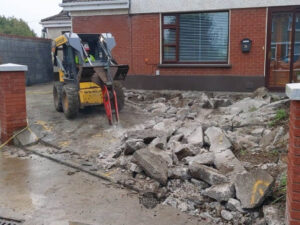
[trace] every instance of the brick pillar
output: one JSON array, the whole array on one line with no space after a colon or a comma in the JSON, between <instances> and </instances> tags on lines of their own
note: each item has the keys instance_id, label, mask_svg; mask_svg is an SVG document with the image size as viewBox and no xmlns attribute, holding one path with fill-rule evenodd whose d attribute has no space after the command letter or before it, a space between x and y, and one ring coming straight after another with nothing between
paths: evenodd
<instances>
[{"instance_id":1,"label":"brick pillar","mask_svg":"<svg viewBox=\"0 0 300 225\"><path fill-rule=\"evenodd\" d=\"M27 126L27 122L26 120L27 116L26 111L26 104L25 81L25 71L27 71L27 66L12 64L4 64L0 66L0 117L1 139L2 143L8 140L12 136L14 132L23 128Z\"/></svg>"},{"instance_id":2,"label":"brick pillar","mask_svg":"<svg viewBox=\"0 0 300 225\"><path fill-rule=\"evenodd\" d=\"M286 89L286 95L291 99L290 106L289 139L288 165L287 190L286 218L287 220L286 225L300 225L300 83L295 83L293 84L287 84Z\"/></svg>"}]
</instances>

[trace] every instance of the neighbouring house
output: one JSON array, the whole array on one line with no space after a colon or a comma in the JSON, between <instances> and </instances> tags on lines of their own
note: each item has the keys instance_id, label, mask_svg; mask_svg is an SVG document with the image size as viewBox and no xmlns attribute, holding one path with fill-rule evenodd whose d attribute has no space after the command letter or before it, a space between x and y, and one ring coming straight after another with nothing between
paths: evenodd
<instances>
[{"instance_id":1,"label":"neighbouring house","mask_svg":"<svg viewBox=\"0 0 300 225\"><path fill-rule=\"evenodd\" d=\"M126 83L128 87L148 89L181 89L225 91L249 91L261 86L266 86L271 89L282 90L286 83L297 82L300 78L300 0L253 0L249 1L233 0L229 1L219 0L97 0L63 0L61 7L70 13L72 20L72 31L78 33L111 33L116 37L117 45L113 52L118 62L122 64L129 64L130 68L128 79Z\"/></svg>"},{"instance_id":2,"label":"neighbouring house","mask_svg":"<svg viewBox=\"0 0 300 225\"><path fill-rule=\"evenodd\" d=\"M44 37L50 39L54 39L61 35L63 33L72 31L71 30L71 24L72 26L71 18L68 11L62 11L58 14L44 19L42 19L40 23L43 27L43 31Z\"/></svg>"}]
</instances>

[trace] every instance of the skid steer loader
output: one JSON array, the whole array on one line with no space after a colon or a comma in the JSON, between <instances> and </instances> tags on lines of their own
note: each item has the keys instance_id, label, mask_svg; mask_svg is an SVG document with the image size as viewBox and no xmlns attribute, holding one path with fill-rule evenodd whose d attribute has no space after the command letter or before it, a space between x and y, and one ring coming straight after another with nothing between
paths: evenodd
<instances>
[{"instance_id":1,"label":"skid steer loader","mask_svg":"<svg viewBox=\"0 0 300 225\"><path fill-rule=\"evenodd\" d=\"M53 51L54 59L54 66L58 66L58 72L54 76L54 85L53 90L54 104L57 111L63 112L68 119L72 119L76 117L80 108L84 108L88 106L100 105L104 106L109 123L112 124L114 120L119 121L119 111L124 107L124 95L120 81L125 79L129 69L129 65L118 65L110 52L116 46L114 38L111 34L84 34L66 33L55 39ZM113 112L115 115L113 118Z\"/></svg>"}]
</instances>

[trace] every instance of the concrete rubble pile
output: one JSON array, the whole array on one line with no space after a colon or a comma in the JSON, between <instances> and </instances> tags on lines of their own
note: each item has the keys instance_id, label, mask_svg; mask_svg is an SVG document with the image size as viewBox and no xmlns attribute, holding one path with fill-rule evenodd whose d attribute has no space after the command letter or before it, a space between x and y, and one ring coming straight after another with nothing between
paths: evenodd
<instances>
[{"instance_id":1,"label":"concrete rubble pile","mask_svg":"<svg viewBox=\"0 0 300 225\"><path fill-rule=\"evenodd\" d=\"M165 204L170 205L190 214L199 216L203 219L213 224L284 224L278 216L273 218L270 214L278 209L270 203L269 198L281 175L285 173L287 167L280 158L274 159L275 151L287 151L287 127L280 125L271 127L270 123L276 115L276 111L280 109L287 109L288 99L269 94L263 87L252 94L210 94L195 92L159 92L160 95L151 92L141 91L131 91L126 93L128 104L133 104L149 114L149 120L137 128L126 132L123 137L119 148L111 155L98 162L109 170L118 166L131 175L120 183L134 187L142 193L147 192L154 192L159 200ZM152 183L145 188L141 183Z\"/></svg>"},{"instance_id":2,"label":"concrete rubble pile","mask_svg":"<svg viewBox=\"0 0 300 225\"><path fill-rule=\"evenodd\" d=\"M281 203L271 204L278 201L274 194L286 173L286 157L288 136L287 117L284 113L288 113L288 100L283 96L269 93L265 88L261 88L252 93L211 93L183 91L150 91L126 90L126 106L130 110L134 109L148 119L129 127L118 127L112 130L117 137L110 142L111 146L102 148L98 157L85 156L83 152L63 148L62 150L52 149L50 154L70 155L70 161L78 160L81 165L94 172L99 169L116 182L137 191L143 196L148 196L140 202L148 202L148 207L153 207L158 203L172 206L182 211L198 217L210 224L241 224L245 225L282 224L285 204ZM31 149L41 149L41 145L31 146ZM21 145L26 145L24 138L20 138ZM43 142L49 139L49 135L42 138ZM107 142L107 138L102 139Z\"/></svg>"}]
</instances>

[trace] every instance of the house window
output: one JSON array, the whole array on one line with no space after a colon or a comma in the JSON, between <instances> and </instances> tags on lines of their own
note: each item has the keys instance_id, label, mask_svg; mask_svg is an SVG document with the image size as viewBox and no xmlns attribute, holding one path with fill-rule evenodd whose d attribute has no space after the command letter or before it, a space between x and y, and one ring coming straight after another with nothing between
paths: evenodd
<instances>
[{"instance_id":1,"label":"house window","mask_svg":"<svg viewBox=\"0 0 300 225\"><path fill-rule=\"evenodd\" d=\"M228 51L229 29L229 12L209 12L207 13L194 13L172 14L167 14L162 16L162 23L163 63L180 63L184 64L193 63L228 63Z\"/></svg>"}]
</instances>

